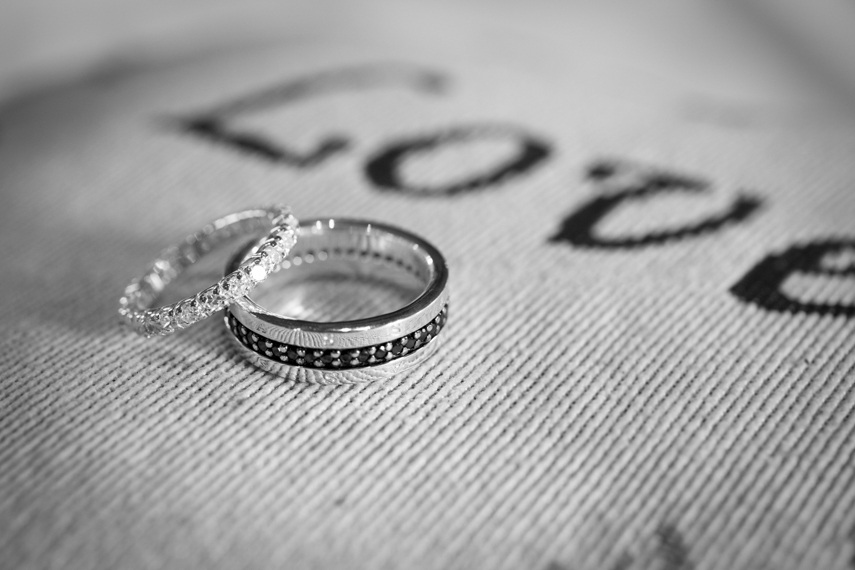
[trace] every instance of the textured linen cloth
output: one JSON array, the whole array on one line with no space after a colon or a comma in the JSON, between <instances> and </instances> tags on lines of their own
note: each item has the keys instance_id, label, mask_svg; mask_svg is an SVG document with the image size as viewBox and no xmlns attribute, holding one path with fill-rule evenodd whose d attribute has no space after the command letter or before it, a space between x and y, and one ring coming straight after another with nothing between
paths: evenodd
<instances>
[{"instance_id":1,"label":"textured linen cloth","mask_svg":"<svg viewBox=\"0 0 855 570\"><path fill-rule=\"evenodd\" d=\"M258 568L439 569L852 568L855 557L855 123L811 79L725 8L683 2L605 3L353 3L289 13L288 6L258 8L256 29L244 21L225 44L124 61L7 100L0 111L0 235L2 239L0 363L0 568ZM452 305L442 349L418 368L385 382L352 386L299 385L258 371L237 355L219 317L166 338L143 339L123 328L115 311L122 289L158 252L216 217L253 205L287 202L299 217L340 216L373 219L407 228L436 244L450 262Z\"/></svg>"}]
</instances>

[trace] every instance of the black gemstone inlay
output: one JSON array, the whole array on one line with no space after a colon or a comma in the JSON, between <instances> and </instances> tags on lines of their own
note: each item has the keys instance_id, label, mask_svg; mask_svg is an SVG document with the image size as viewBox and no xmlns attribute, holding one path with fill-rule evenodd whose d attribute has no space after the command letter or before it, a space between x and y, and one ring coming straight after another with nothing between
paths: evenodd
<instances>
[{"instance_id":1,"label":"black gemstone inlay","mask_svg":"<svg viewBox=\"0 0 855 570\"><path fill-rule=\"evenodd\" d=\"M226 321L232 333L247 347L260 355L290 364L321 368L336 368L343 367L356 368L382 364L421 349L434 339L447 322L448 305L427 325L407 335L393 341L365 347L344 350L338 349L318 349L287 345L267 338L245 328L233 315L229 314Z\"/></svg>"}]
</instances>

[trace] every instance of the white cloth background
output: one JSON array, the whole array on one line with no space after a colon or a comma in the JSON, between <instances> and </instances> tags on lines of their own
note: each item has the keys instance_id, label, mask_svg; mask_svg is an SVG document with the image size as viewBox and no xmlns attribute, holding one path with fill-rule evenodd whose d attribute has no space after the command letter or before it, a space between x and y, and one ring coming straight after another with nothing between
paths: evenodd
<instances>
[{"instance_id":1,"label":"white cloth background","mask_svg":"<svg viewBox=\"0 0 855 570\"><path fill-rule=\"evenodd\" d=\"M0 566L7 568L417 568L422 569L849 568L854 557L855 329L851 242L855 237L855 123L798 70L735 15L715 7L674 2L583 4L393 4L361 2L330 12L267 6L256 14L258 34L242 21L239 46L203 50L117 63L7 100L0 112L0 231L3 255L0 277ZM163 339L140 339L120 326L115 306L123 288L160 249L221 214L272 201L289 203L299 216L358 216L403 226L433 241L449 259L453 298L444 347L430 361L408 374L384 383L341 387L292 384L249 367L234 353L219 318ZM704 192L676 192L623 201L594 227L593 238L629 240L622 247L593 247L553 239L572 212L626 187L593 180L585 173L605 159L708 182ZM267 106L227 115L227 127L305 155L333 135L348 143L312 165L273 160L186 131L180 122L277 85L291 85ZM826 273L801 268L779 285L797 307L789 311L736 295L731 289L765 258L833 238L851 245L822 258ZM407 156L398 170L400 184L431 188L423 195L381 188L365 166L397 143L462 131L470 138ZM518 137L530 137L548 154L531 167L478 189L445 195L440 190L505 162L517 152ZM742 219L672 240L638 245L639 236L690 226L727 210L740 195L760 204ZM805 309L811 302L836 307L837 315ZM309 84L311 97L293 89Z\"/></svg>"}]
</instances>

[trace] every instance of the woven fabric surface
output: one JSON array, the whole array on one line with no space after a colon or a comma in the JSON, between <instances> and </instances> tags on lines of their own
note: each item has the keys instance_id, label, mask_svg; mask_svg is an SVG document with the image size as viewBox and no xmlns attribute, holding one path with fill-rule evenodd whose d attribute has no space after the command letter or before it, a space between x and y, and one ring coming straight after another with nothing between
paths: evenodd
<instances>
[{"instance_id":1,"label":"woven fabric surface","mask_svg":"<svg viewBox=\"0 0 855 570\"><path fill-rule=\"evenodd\" d=\"M855 125L786 62L718 8L662 2L604 4L354 3L342 15L288 21L287 8L274 9L290 32L270 41L116 66L9 100L0 111L0 234L3 246L0 353L0 568L29 568L396 568L421 569L850 568L855 560L855 165ZM218 317L166 338L143 339L122 327L115 310L122 289L160 250L217 217L252 205L287 202L299 217L348 216L395 224L427 238L447 256L451 273L451 314L442 349L416 369L385 382L353 386L300 385L263 373L240 359Z\"/></svg>"}]
</instances>

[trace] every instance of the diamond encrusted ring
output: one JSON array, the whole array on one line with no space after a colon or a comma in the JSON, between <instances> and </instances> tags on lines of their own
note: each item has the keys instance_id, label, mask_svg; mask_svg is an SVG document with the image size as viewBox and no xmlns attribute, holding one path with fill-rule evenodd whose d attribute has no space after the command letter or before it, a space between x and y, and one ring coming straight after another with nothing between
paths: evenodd
<instances>
[{"instance_id":1,"label":"diamond encrusted ring","mask_svg":"<svg viewBox=\"0 0 855 570\"><path fill-rule=\"evenodd\" d=\"M284 272L276 278L287 281L295 274L308 275L341 276L345 287L359 278L372 279L385 275L411 283L412 300L397 310L364 318L323 322L294 318L269 311L247 296L239 297L230 305L225 317L226 325L239 346L239 352L259 368L298 381L326 384L352 384L384 379L409 368L422 361L436 349L436 339L446 324L448 312L448 271L443 257L437 249L422 238L395 227L366 221L326 218L306 221L299 226L297 244L280 265ZM232 271L254 255L253 244L249 244L230 261L226 271ZM265 285L265 290L274 286L272 282Z\"/></svg>"},{"instance_id":2,"label":"diamond encrusted ring","mask_svg":"<svg viewBox=\"0 0 855 570\"><path fill-rule=\"evenodd\" d=\"M211 223L185 239L183 243L165 249L143 276L132 281L126 288L120 300L119 314L135 331L148 337L155 335L166 335L204 319L227 306L237 298L245 295L277 268L296 242L299 222L285 205L247 210L226 216ZM220 244L236 236L257 237L263 230L268 230L264 239L251 256L246 258L217 283L193 296L173 304L155 308L151 307L165 287L182 272Z\"/></svg>"}]
</instances>

